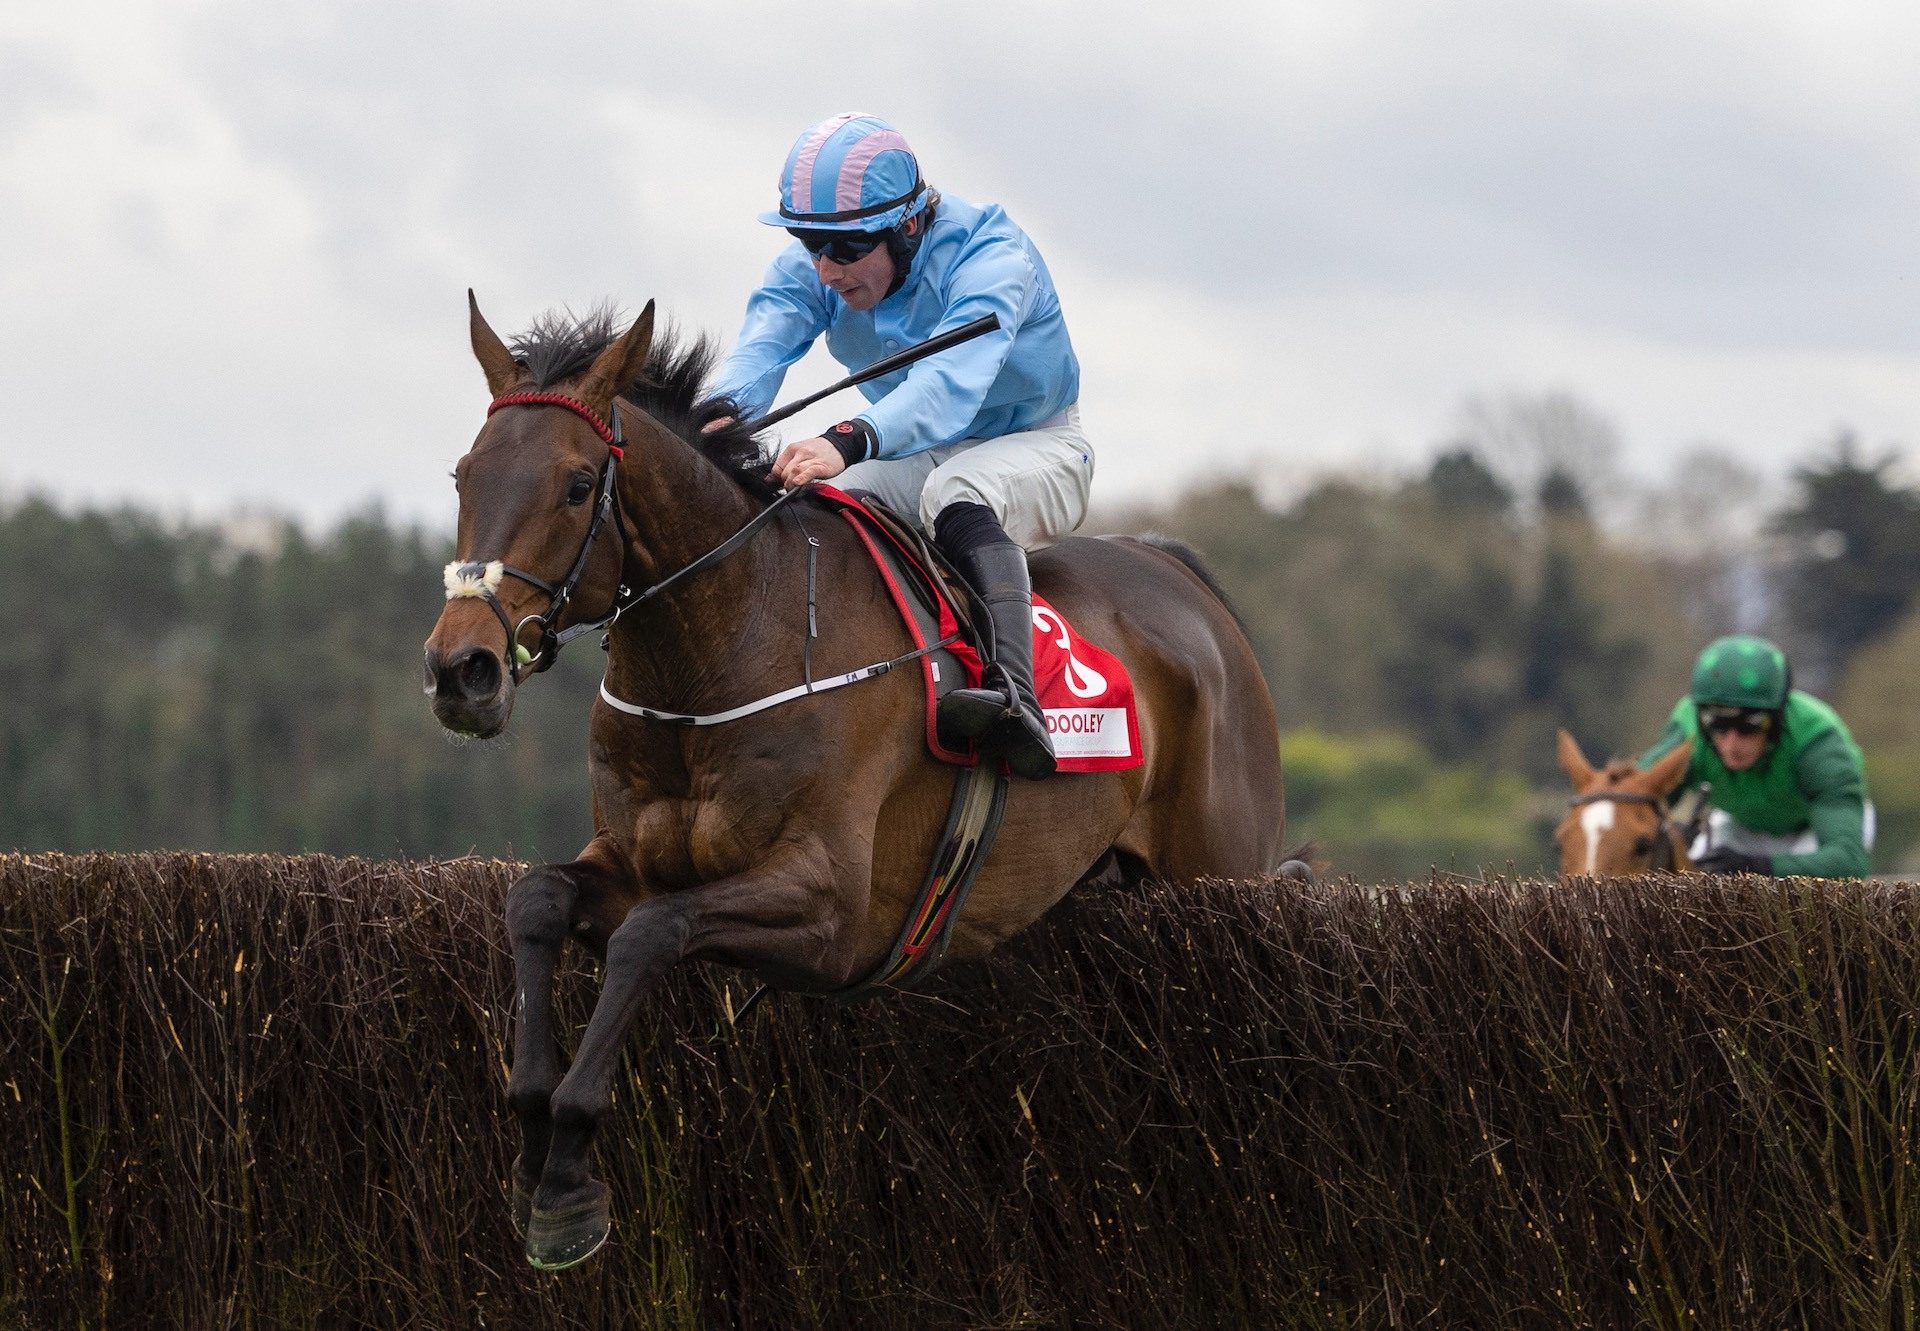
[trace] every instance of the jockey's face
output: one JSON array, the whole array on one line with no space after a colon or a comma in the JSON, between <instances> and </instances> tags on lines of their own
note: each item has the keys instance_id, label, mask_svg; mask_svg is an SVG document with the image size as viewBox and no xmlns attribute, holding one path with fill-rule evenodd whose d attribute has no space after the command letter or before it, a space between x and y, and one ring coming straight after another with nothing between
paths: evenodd
<instances>
[{"instance_id":1,"label":"jockey's face","mask_svg":"<svg viewBox=\"0 0 1920 1331\"><path fill-rule=\"evenodd\" d=\"M839 264L822 254L812 258L820 281L840 294L850 308L856 311L870 311L883 299L892 283L895 271L891 255L885 245L880 245L863 257L849 264Z\"/></svg>"},{"instance_id":2,"label":"jockey's face","mask_svg":"<svg viewBox=\"0 0 1920 1331\"><path fill-rule=\"evenodd\" d=\"M873 309L886 296L894 281L896 270L888 245L881 244L861 258L850 263L838 263L822 254L812 256L819 280L840 294L851 309L862 312ZM914 216L900 225L907 236L916 234L923 221L922 216Z\"/></svg>"},{"instance_id":3,"label":"jockey's face","mask_svg":"<svg viewBox=\"0 0 1920 1331\"><path fill-rule=\"evenodd\" d=\"M1710 738L1720 759L1730 771L1742 771L1752 767L1762 757L1768 737L1765 732L1747 733L1736 730L1711 730Z\"/></svg>"}]
</instances>

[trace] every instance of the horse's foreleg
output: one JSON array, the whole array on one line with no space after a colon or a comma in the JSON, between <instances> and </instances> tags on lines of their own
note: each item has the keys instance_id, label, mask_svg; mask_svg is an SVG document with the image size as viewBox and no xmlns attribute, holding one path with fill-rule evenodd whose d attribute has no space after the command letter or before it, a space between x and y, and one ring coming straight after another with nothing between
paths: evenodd
<instances>
[{"instance_id":1,"label":"horse's foreleg","mask_svg":"<svg viewBox=\"0 0 1920 1331\"><path fill-rule=\"evenodd\" d=\"M784 964L817 962L835 932L830 893L817 886L817 873L801 877L765 870L646 900L633 908L607 941L604 986L571 1064L552 1096L552 1137L527 1231L527 1257L537 1267L556 1270L582 1261L604 1242L610 1226L606 1186L591 1175L587 1154L598 1127L611 1107L611 1086L626 1035L646 993L676 961L710 947L724 947L734 956L738 940L751 939L747 952Z\"/></svg>"},{"instance_id":2,"label":"horse's foreleg","mask_svg":"<svg viewBox=\"0 0 1920 1331\"><path fill-rule=\"evenodd\" d=\"M513 1173L512 1196L516 1227L524 1234L533 1193L544 1169L551 1137L551 1098L563 1075L563 1060L553 1010L554 982L563 947L571 932L581 896L581 874L595 872L594 867L578 863L535 867L514 883L507 896L506 918L515 972L514 1015L511 1066L507 1093L508 1105L522 1127L522 1151Z\"/></svg>"}]
</instances>

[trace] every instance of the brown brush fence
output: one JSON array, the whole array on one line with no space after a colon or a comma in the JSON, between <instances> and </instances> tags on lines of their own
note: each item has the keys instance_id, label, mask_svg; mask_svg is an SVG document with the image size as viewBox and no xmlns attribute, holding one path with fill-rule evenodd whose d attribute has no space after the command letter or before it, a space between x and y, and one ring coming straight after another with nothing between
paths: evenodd
<instances>
[{"instance_id":1,"label":"brown brush fence","mask_svg":"<svg viewBox=\"0 0 1920 1331\"><path fill-rule=\"evenodd\" d=\"M1915 1165L1920 908L1912 888L1657 880L1617 886L1216 887L1084 900L983 966L955 968L932 997L894 997L848 1011L783 997L734 1030L721 1013L748 992L740 978L694 968L671 983L633 1043L632 1075L597 1157L616 1194L614 1241L583 1269L544 1277L521 1262L503 1191L512 1146L500 1110L509 979L496 914L512 865L181 856L0 857L0 1327L803 1327L1894 1326L1914 1324L1920 1181ZM589 987L578 973L567 984L578 1016Z\"/></svg>"}]
</instances>

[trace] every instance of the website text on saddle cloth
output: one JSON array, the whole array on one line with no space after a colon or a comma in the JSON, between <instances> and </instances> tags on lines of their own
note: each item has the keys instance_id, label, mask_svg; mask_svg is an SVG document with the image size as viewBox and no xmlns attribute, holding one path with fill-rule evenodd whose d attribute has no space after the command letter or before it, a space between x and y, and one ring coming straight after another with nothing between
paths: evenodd
<instances>
[{"instance_id":1,"label":"website text on saddle cloth","mask_svg":"<svg viewBox=\"0 0 1920 1331\"><path fill-rule=\"evenodd\" d=\"M749 299L741 334L713 386L747 418L768 412L789 368L824 334L833 357L852 370L990 313L999 317L999 330L861 386L868 407L819 436L786 444L773 469L788 487L826 479L918 519L980 594L990 612L996 647L983 688L958 690L942 700L942 725L1004 755L1018 776L1050 775L1056 763L1033 687L1031 593L1024 551L1042 548L1072 532L1085 517L1095 461L1078 414L1079 367L1047 266L1027 234L997 206L973 204L930 188L900 131L875 116L847 112L812 126L794 142L781 173L778 206L758 219L793 236Z\"/></svg>"}]
</instances>

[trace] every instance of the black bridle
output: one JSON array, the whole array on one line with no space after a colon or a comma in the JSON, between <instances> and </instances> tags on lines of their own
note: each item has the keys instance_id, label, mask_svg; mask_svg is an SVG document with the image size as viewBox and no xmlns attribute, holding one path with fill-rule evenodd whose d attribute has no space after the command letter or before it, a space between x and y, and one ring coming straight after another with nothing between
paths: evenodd
<instances>
[{"instance_id":1,"label":"black bridle","mask_svg":"<svg viewBox=\"0 0 1920 1331\"><path fill-rule=\"evenodd\" d=\"M568 575L557 585L532 573L500 561L459 561L448 571L479 590L449 592L449 598L465 595L485 600L506 631L508 671L515 685L551 667L562 647L579 635L609 628L622 614L700 569L717 562L739 548L789 501L809 487L803 486L785 491L729 538L668 577L635 594L622 579L605 614L558 630L556 626L568 607L588 565L596 541L610 518L620 534L623 575L630 536L618 499L618 464L625 454L617 397L609 408L610 421L579 400L559 393L524 392L502 395L491 402L488 415L504 407L522 405L557 405L585 419L608 445L608 455L600 474L594 515ZM492 586L485 584L486 574L496 563L501 574L512 576L549 594L545 610L523 617L517 625L509 617ZM526 654L518 638L529 623L539 625L538 649Z\"/></svg>"}]
</instances>

